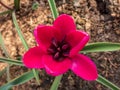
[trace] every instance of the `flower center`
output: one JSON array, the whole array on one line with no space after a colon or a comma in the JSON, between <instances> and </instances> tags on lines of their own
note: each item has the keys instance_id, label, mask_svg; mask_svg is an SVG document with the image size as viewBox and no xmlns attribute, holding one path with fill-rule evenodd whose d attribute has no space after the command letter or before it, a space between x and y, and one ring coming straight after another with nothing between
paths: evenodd
<instances>
[{"instance_id":1,"label":"flower center","mask_svg":"<svg viewBox=\"0 0 120 90\"><path fill-rule=\"evenodd\" d=\"M69 56L70 47L69 43L65 41L65 37L61 40L63 41L58 41L54 38L52 38L50 47L49 47L47 51L48 51L49 55L50 53L56 61L61 61L65 58Z\"/></svg>"}]
</instances>

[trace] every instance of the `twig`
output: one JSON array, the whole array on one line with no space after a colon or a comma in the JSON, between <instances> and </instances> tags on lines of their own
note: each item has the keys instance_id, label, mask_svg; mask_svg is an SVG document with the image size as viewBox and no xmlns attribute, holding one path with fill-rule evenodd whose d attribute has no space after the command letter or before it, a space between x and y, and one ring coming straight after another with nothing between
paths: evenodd
<instances>
[{"instance_id":1,"label":"twig","mask_svg":"<svg viewBox=\"0 0 120 90\"><path fill-rule=\"evenodd\" d=\"M10 10L12 10L12 8L11 8L6 5L0 0L0 4L6 8Z\"/></svg>"}]
</instances>

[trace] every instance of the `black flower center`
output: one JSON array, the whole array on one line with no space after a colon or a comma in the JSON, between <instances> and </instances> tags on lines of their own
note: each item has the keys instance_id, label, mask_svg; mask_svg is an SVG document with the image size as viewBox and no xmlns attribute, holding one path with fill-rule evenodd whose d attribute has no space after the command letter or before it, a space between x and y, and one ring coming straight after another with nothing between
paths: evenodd
<instances>
[{"instance_id":1,"label":"black flower center","mask_svg":"<svg viewBox=\"0 0 120 90\"><path fill-rule=\"evenodd\" d=\"M65 41L65 37L60 41L58 41L54 38L52 38L50 47L49 47L47 51L48 51L49 55L50 53L56 61L60 61L69 56L70 47L69 43Z\"/></svg>"}]
</instances>

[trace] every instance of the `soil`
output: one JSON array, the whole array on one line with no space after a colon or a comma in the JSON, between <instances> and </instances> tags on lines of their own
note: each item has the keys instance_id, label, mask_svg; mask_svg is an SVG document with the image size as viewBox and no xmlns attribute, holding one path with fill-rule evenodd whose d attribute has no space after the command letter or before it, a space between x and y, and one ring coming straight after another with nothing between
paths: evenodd
<instances>
[{"instance_id":1,"label":"soil","mask_svg":"<svg viewBox=\"0 0 120 90\"><path fill-rule=\"evenodd\" d=\"M120 43L120 0L56 0L57 7L60 14L64 14L63 13L71 15L74 19L76 23L77 29L80 29L86 31L91 37L89 43L94 42L113 42ZM33 35L33 31L35 27L39 24L49 24L49 25L53 23L53 18L47 0L21 0L21 10L16 12L17 16L17 20L24 36L29 46L30 47L34 47L36 44L36 42ZM112 52L91 53L87 53L87 54L95 63L98 69L99 74L103 76L115 84L120 87L120 51L116 51ZM12 19L10 14L6 14L8 15L4 15L0 16L0 31L4 40L5 45L10 57L14 59L17 59L23 55L25 51L25 49L22 44L20 39L13 24ZM95 81L86 81L78 77L70 71L66 72L68 73L65 73L62 79L58 90L109 90L109 89ZM14 86L12 90L49 90L50 86L55 78L46 74L45 71L41 70L39 75L40 77L40 84L39 86L35 80L35 79L30 80L30 81L18 86ZM10 78L12 79L29 70L27 68L18 66L11 66L10 69ZM6 77L6 73L4 73L0 78L0 86L6 83L7 82ZM10 7L13 8L13 0L0 0L4 3ZM32 9L32 5L36 2L40 3L39 4L39 7L35 10ZM0 62L0 70L1 70L8 65L5 63ZM1 48L0 49L0 57L5 57L5 53L3 52ZM0 5L0 12L7 10L7 9Z\"/></svg>"}]
</instances>

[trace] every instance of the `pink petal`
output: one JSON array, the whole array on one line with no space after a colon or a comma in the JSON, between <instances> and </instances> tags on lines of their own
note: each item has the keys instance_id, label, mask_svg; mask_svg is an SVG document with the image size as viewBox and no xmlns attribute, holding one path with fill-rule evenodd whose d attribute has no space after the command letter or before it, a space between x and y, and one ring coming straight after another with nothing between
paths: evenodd
<instances>
[{"instance_id":1,"label":"pink petal","mask_svg":"<svg viewBox=\"0 0 120 90\"><path fill-rule=\"evenodd\" d=\"M67 59L67 58L62 61L56 61L51 57L53 56L45 55L43 58L44 61L44 65L46 70L48 74L55 76L65 73L69 68L70 70L71 64L71 60Z\"/></svg>"},{"instance_id":2,"label":"pink petal","mask_svg":"<svg viewBox=\"0 0 120 90\"><path fill-rule=\"evenodd\" d=\"M68 32L76 30L76 26L74 22L73 18L68 15L64 14L61 15L57 18L56 19L54 22L54 26L59 29L61 30L62 35L66 35Z\"/></svg>"},{"instance_id":3,"label":"pink petal","mask_svg":"<svg viewBox=\"0 0 120 90\"><path fill-rule=\"evenodd\" d=\"M43 64L42 59L43 53L41 49L39 48L41 47L35 47L30 49L24 54L23 59L23 63L24 63L26 67L31 68L43 68L44 67Z\"/></svg>"},{"instance_id":4,"label":"pink petal","mask_svg":"<svg viewBox=\"0 0 120 90\"><path fill-rule=\"evenodd\" d=\"M56 27L50 26L39 25L34 31L34 34L38 44L39 44L40 48L41 46L43 50L45 50L50 46L52 38L56 38L58 40L62 39L61 38L60 31L55 28Z\"/></svg>"},{"instance_id":5,"label":"pink petal","mask_svg":"<svg viewBox=\"0 0 120 90\"><path fill-rule=\"evenodd\" d=\"M78 30L76 31L75 31L68 33L66 37L66 41L70 44L72 49L71 49L70 53L70 57L76 55L82 48L83 50L83 48L87 42L88 42L89 38L88 34L82 31Z\"/></svg>"},{"instance_id":6,"label":"pink petal","mask_svg":"<svg viewBox=\"0 0 120 90\"><path fill-rule=\"evenodd\" d=\"M75 74L86 80L96 80L98 76L96 66L95 65L88 57L81 54L76 55L73 59L72 57L73 63L71 69Z\"/></svg>"}]
</instances>

